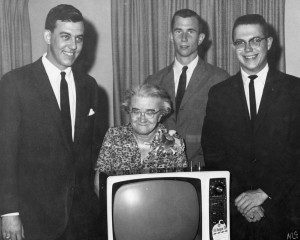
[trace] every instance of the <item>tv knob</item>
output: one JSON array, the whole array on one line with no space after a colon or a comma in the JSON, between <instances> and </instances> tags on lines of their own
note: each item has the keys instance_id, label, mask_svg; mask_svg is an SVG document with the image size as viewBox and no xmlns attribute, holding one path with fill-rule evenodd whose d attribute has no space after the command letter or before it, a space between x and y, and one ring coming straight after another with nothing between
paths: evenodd
<instances>
[{"instance_id":1,"label":"tv knob","mask_svg":"<svg viewBox=\"0 0 300 240\"><path fill-rule=\"evenodd\" d=\"M225 188L222 184L218 183L219 184L214 185L213 190L214 194L217 195L223 195L225 190Z\"/></svg>"}]
</instances>

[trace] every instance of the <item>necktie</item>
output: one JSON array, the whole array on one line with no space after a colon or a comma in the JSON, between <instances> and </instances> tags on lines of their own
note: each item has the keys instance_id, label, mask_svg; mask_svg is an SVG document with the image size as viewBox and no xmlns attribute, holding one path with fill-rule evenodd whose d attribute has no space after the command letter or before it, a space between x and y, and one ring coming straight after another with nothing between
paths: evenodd
<instances>
[{"instance_id":1,"label":"necktie","mask_svg":"<svg viewBox=\"0 0 300 240\"><path fill-rule=\"evenodd\" d=\"M180 76L177 90L176 99L176 114L177 116L180 106L180 105L184 95L186 86L186 72L188 68L189 67L185 66L182 68L182 72Z\"/></svg>"},{"instance_id":2,"label":"necktie","mask_svg":"<svg viewBox=\"0 0 300 240\"><path fill-rule=\"evenodd\" d=\"M251 75L247 77L250 79L249 88L249 95L250 109L250 113L252 129L254 129L254 125L256 116L256 100L255 96L254 81L257 77L257 75Z\"/></svg>"},{"instance_id":3,"label":"necktie","mask_svg":"<svg viewBox=\"0 0 300 240\"><path fill-rule=\"evenodd\" d=\"M71 123L70 106L69 101L68 84L65 78L66 73L65 72L61 72L61 79L60 94L61 112L62 119L63 123L63 125L67 138L72 141L72 130Z\"/></svg>"}]
</instances>

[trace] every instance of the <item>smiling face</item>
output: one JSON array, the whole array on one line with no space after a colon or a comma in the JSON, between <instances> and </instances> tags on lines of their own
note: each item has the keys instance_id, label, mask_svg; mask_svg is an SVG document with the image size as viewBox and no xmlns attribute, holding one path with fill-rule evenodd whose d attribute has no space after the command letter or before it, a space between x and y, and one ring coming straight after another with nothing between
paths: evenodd
<instances>
[{"instance_id":1,"label":"smiling face","mask_svg":"<svg viewBox=\"0 0 300 240\"><path fill-rule=\"evenodd\" d=\"M131 114L130 113L131 124L135 133L138 135L151 135L154 131L158 124L160 120L162 115L161 111L159 111L161 108L161 101L159 98L151 97L147 97L133 96L131 100L131 104L130 108L131 110L140 111L141 113L137 115ZM158 113L154 114L153 118L147 118L147 116L143 113L148 111L156 112Z\"/></svg>"},{"instance_id":2,"label":"smiling face","mask_svg":"<svg viewBox=\"0 0 300 240\"><path fill-rule=\"evenodd\" d=\"M51 32L50 30L45 30L44 36L45 40L48 45L47 52L47 58L57 67L61 70L68 68L66 67L71 67L79 55L82 49L83 45L84 26L83 22L64 22L57 20L55 29Z\"/></svg>"},{"instance_id":3,"label":"smiling face","mask_svg":"<svg viewBox=\"0 0 300 240\"><path fill-rule=\"evenodd\" d=\"M258 24L249 24L245 25L241 25L237 26L234 32L234 36L233 41L242 40L248 43L243 49L236 49L233 45L233 48L240 63L242 69L249 75L256 74L262 70L266 66L267 62L267 51L271 48L273 39L270 37L266 39L261 41L259 47L251 47L248 41L255 37L263 38L268 36L264 36L263 28Z\"/></svg>"},{"instance_id":4,"label":"smiling face","mask_svg":"<svg viewBox=\"0 0 300 240\"><path fill-rule=\"evenodd\" d=\"M200 33L198 20L194 17L188 17L184 18L176 15L175 19L174 24L170 38L174 45L176 58L181 64L185 65L189 64L193 60L194 60L198 53L198 47L203 41L205 37L204 33Z\"/></svg>"}]
</instances>

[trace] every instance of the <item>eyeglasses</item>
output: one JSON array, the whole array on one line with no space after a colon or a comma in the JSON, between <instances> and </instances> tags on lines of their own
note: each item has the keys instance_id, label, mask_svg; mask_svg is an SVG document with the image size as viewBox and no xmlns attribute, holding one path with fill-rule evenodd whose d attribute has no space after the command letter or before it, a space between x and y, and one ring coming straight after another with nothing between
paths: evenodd
<instances>
[{"instance_id":1,"label":"eyeglasses","mask_svg":"<svg viewBox=\"0 0 300 240\"><path fill-rule=\"evenodd\" d=\"M267 39L268 37L263 38L257 37L253 37L255 38L251 38L248 42L252 49L253 48L258 48L260 45L261 41ZM241 50L246 48L247 44L247 42L243 40L236 40L233 44L237 50Z\"/></svg>"},{"instance_id":2,"label":"eyeglasses","mask_svg":"<svg viewBox=\"0 0 300 240\"><path fill-rule=\"evenodd\" d=\"M161 110L156 111L154 110L148 110L145 112L143 112L139 110L135 109L131 109L130 111L129 109L129 113L134 117L140 117L142 113L143 114L144 114L145 117L149 119L152 119L157 113L161 111Z\"/></svg>"}]
</instances>

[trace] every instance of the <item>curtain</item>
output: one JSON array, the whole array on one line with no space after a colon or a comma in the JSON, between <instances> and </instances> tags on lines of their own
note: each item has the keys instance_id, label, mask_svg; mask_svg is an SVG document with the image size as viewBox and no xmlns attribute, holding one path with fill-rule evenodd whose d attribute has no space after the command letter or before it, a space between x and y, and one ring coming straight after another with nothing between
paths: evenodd
<instances>
[{"instance_id":1,"label":"curtain","mask_svg":"<svg viewBox=\"0 0 300 240\"><path fill-rule=\"evenodd\" d=\"M114 124L119 125L128 122L127 115L120 108L120 103L123 99L126 90L142 83L148 75L152 74L172 63L174 59L174 49L169 39L170 25L171 19L175 11L184 8L192 9L200 15L206 23L207 27L205 42L200 47L199 55L208 62L224 69L231 75L235 73L239 70L239 65L232 49L232 40L231 35L233 24L236 18L242 15L250 13L257 13L263 15L266 20L270 25L276 35L271 52L269 60L271 64L276 64L281 71L285 71L284 46L284 0L112 0L112 36L113 58L114 98Z\"/></svg>"},{"instance_id":2,"label":"curtain","mask_svg":"<svg viewBox=\"0 0 300 240\"><path fill-rule=\"evenodd\" d=\"M28 0L0 0L0 49L1 53L0 58L0 77L7 72L15 68L22 66L31 62L32 61L31 42L31 37L29 17L28 6Z\"/></svg>"}]
</instances>

